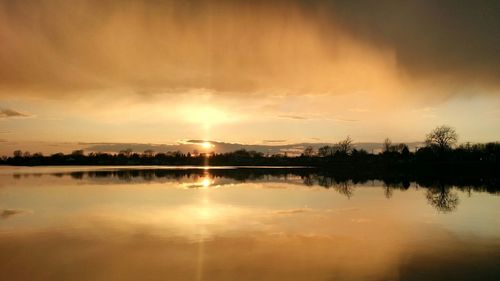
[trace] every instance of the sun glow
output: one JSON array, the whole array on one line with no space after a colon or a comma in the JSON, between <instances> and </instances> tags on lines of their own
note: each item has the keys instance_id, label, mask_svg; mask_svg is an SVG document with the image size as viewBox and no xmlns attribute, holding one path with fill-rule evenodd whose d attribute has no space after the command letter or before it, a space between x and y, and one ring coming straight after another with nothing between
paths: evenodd
<instances>
[{"instance_id":1,"label":"sun glow","mask_svg":"<svg viewBox=\"0 0 500 281\"><path fill-rule=\"evenodd\" d=\"M212 183L212 181L208 178L206 178L202 180L201 184L204 188L208 188Z\"/></svg>"},{"instance_id":2,"label":"sun glow","mask_svg":"<svg viewBox=\"0 0 500 281\"><path fill-rule=\"evenodd\" d=\"M187 121L198 124L201 124L207 128L214 127L212 126L216 125L229 122L230 119L227 113L217 108L210 106L202 106L195 108L189 107L184 110Z\"/></svg>"},{"instance_id":3,"label":"sun glow","mask_svg":"<svg viewBox=\"0 0 500 281\"><path fill-rule=\"evenodd\" d=\"M200 144L204 149L209 149L215 146L209 142L204 142Z\"/></svg>"}]
</instances>

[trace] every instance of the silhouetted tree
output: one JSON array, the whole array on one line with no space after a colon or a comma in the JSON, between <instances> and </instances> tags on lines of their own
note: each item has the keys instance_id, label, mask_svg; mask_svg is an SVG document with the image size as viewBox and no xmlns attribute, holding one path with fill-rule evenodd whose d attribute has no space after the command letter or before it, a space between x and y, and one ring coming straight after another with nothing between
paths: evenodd
<instances>
[{"instance_id":1,"label":"silhouetted tree","mask_svg":"<svg viewBox=\"0 0 500 281\"><path fill-rule=\"evenodd\" d=\"M456 143L458 139L458 135L454 128L444 125L443 125L436 128L429 133L426 137L425 141L428 147L436 147L442 150L448 150Z\"/></svg>"},{"instance_id":2,"label":"silhouetted tree","mask_svg":"<svg viewBox=\"0 0 500 281\"><path fill-rule=\"evenodd\" d=\"M327 146L320 147L318 150L318 155L322 157L333 156L335 152L335 149L332 147L327 145Z\"/></svg>"},{"instance_id":3,"label":"silhouetted tree","mask_svg":"<svg viewBox=\"0 0 500 281\"><path fill-rule=\"evenodd\" d=\"M303 154L304 156L309 157L313 156L314 152L314 150L312 146L309 146L305 148Z\"/></svg>"},{"instance_id":4,"label":"silhouetted tree","mask_svg":"<svg viewBox=\"0 0 500 281\"><path fill-rule=\"evenodd\" d=\"M13 153L14 157L21 157L23 156L23 152L20 150L15 150Z\"/></svg>"},{"instance_id":5,"label":"silhouetted tree","mask_svg":"<svg viewBox=\"0 0 500 281\"><path fill-rule=\"evenodd\" d=\"M352 142L353 144L353 140L352 140L349 135L346 139L342 140L337 143L338 152L344 154L349 154L351 151L353 147Z\"/></svg>"},{"instance_id":6,"label":"silhouetted tree","mask_svg":"<svg viewBox=\"0 0 500 281\"><path fill-rule=\"evenodd\" d=\"M127 156L127 157L131 155L133 150L131 148L127 148L127 149L122 150L118 153L126 156Z\"/></svg>"},{"instance_id":7,"label":"silhouetted tree","mask_svg":"<svg viewBox=\"0 0 500 281\"><path fill-rule=\"evenodd\" d=\"M148 149L143 152L143 153L146 157L150 157L154 156L154 151L152 149Z\"/></svg>"},{"instance_id":8,"label":"silhouetted tree","mask_svg":"<svg viewBox=\"0 0 500 281\"><path fill-rule=\"evenodd\" d=\"M84 154L84 150L75 150L73 151L72 151L71 155L74 156L83 156Z\"/></svg>"},{"instance_id":9,"label":"silhouetted tree","mask_svg":"<svg viewBox=\"0 0 500 281\"><path fill-rule=\"evenodd\" d=\"M387 137L384 141L383 148L383 152L389 152L391 151L392 143L390 139L388 138Z\"/></svg>"},{"instance_id":10,"label":"silhouetted tree","mask_svg":"<svg viewBox=\"0 0 500 281\"><path fill-rule=\"evenodd\" d=\"M407 160L410 156L410 152L408 147L405 143L401 151L401 155L403 159Z\"/></svg>"}]
</instances>

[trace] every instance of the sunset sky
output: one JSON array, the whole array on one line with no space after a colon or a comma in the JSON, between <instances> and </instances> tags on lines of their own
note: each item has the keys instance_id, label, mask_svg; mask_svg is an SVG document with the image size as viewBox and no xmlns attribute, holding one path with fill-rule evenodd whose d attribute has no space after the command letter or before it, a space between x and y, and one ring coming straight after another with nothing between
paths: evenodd
<instances>
[{"instance_id":1,"label":"sunset sky","mask_svg":"<svg viewBox=\"0 0 500 281\"><path fill-rule=\"evenodd\" d=\"M223 0L143 1L126 0L18 1L0 0L0 155L10 154L15 147L33 151L52 152L65 145L77 147L83 143L141 143L172 144L193 139L249 144L277 144L307 142L335 142L349 135L356 142L382 142L387 136L396 142L422 141L429 130L444 123L456 128L462 142L500 141L500 1L468 1L452 0L391 1Z\"/></svg>"}]
</instances>

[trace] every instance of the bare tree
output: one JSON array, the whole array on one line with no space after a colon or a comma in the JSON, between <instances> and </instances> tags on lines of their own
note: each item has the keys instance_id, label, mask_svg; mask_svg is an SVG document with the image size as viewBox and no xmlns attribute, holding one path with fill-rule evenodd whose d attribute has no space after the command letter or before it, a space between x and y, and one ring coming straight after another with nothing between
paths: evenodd
<instances>
[{"instance_id":1,"label":"bare tree","mask_svg":"<svg viewBox=\"0 0 500 281\"><path fill-rule=\"evenodd\" d=\"M449 126L443 125L436 128L429 133L426 137L425 141L427 146L432 147L437 147L442 150L450 149L454 145L455 145L458 139L458 135L455 130L455 129Z\"/></svg>"},{"instance_id":2,"label":"bare tree","mask_svg":"<svg viewBox=\"0 0 500 281\"><path fill-rule=\"evenodd\" d=\"M338 150L340 153L349 154L353 148L353 140L352 140L349 135L346 139L342 140L337 143Z\"/></svg>"},{"instance_id":3,"label":"bare tree","mask_svg":"<svg viewBox=\"0 0 500 281\"><path fill-rule=\"evenodd\" d=\"M318 150L318 155L322 157L333 156L334 152L335 154L335 149L332 147L327 145L327 146L320 147Z\"/></svg>"},{"instance_id":4,"label":"bare tree","mask_svg":"<svg viewBox=\"0 0 500 281\"><path fill-rule=\"evenodd\" d=\"M74 156L83 156L84 154L84 150L75 150L73 151L72 151L71 155Z\"/></svg>"},{"instance_id":5,"label":"bare tree","mask_svg":"<svg viewBox=\"0 0 500 281\"><path fill-rule=\"evenodd\" d=\"M133 151L131 148L126 148L128 149L120 150L119 153L120 154L127 156L127 157L131 155Z\"/></svg>"},{"instance_id":6,"label":"bare tree","mask_svg":"<svg viewBox=\"0 0 500 281\"><path fill-rule=\"evenodd\" d=\"M304 150L303 155L307 157L309 157L313 156L314 152L314 148L311 146L307 146Z\"/></svg>"},{"instance_id":7,"label":"bare tree","mask_svg":"<svg viewBox=\"0 0 500 281\"><path fill-rule=\"evenodd\" d=\"M390 152L392 147L392 141L388 138L387 137L384 141L384 152Z\"/></svg>"},{"instance_id":8,"label":"bare tree","mask_svg":"<svg viewBox=\"0 0 500 281\"><path fill-rule=\"evenodd\" d=\"M153 157L155 153L154 150L150 149L148 149L143 152L144 156L149 157Z\"/></svg>"}]
</instances>

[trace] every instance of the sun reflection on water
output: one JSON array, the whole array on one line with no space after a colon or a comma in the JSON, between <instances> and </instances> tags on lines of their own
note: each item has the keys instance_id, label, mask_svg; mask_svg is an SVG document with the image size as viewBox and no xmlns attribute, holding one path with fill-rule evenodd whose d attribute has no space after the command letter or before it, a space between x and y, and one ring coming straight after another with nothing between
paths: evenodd
<instances>
[{"instance_id":1,"label":"sun reflection on water","mask_svg":"<svg viewBox=\"0 0 500 281\"><path fill-rule=\"evenodd\" d=\"M218 188L220 186L216 185L215 184L215 180L211 178L207 175L206 175L202 177L193 182L186 183L182 183L181 186L183 188L188 189L192 188L201 189Z\"/></svg>"}]
</instances>

